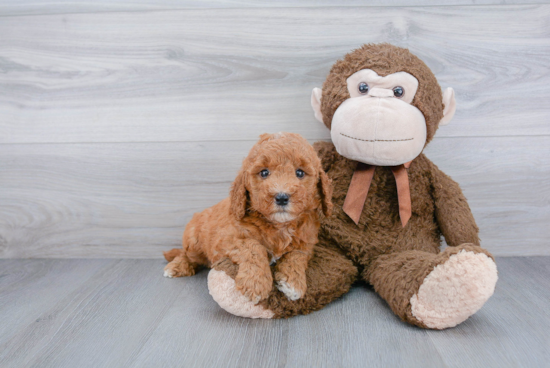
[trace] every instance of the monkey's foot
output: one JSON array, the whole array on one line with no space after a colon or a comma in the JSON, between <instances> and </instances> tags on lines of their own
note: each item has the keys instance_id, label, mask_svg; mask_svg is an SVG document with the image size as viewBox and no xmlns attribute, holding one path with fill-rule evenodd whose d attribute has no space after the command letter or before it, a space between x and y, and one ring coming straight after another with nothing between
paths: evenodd
<instances>
[{"instance_id":1,"label":"monkey's foot","mask_svg":"<svg viewBox=\"0 0 550 368\"><path fill-rule=\"evenodd\" d=\"M429 328L442 329L453 327L464 321L480 309L493 293L498 278L496 264L491 258L484 254L471 251L462 250L451 256L443 263L435 267L424 280L418 291L410 300L412 315Z\"/></svg>"},{"instance_id":2,"label":"monkey's foot","mask_svg":"<svg viewBox=\"0 0 550 368\"><path fill-rule=\"evenodd\" d=\"M235 280L229 276L226 272L212 268L208 275L208 283L209 293L221 308L234 315L242 317L253 318L264 318L269 319L275 315L271 310L265 309L259 305L255 304L242 294L236 289Z\"/></svg>"}]
</instances>

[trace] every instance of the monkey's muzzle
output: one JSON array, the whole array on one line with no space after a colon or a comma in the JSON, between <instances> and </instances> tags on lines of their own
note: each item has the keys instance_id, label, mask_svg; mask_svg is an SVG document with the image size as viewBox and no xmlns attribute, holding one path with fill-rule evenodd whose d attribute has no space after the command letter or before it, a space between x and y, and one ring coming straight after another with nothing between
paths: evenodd
<instances>
[{"instance_id":1,"label":"monkey's muzzle","mask_svg":"<svg viewBox=\"0 0 550 368\"><path fill-rule=\"evenodd\" d=\"M377 90L374 97L370 95L350 98L340 105L333 116L331 131L332 140L338 152L343 156L363 163L380 166L396 166L412 160L418 156L422 151L426 141L426 123L423 115L416 107L389 95L389 93L382 93L383 89Z\"/></svg>"}]
</instances>

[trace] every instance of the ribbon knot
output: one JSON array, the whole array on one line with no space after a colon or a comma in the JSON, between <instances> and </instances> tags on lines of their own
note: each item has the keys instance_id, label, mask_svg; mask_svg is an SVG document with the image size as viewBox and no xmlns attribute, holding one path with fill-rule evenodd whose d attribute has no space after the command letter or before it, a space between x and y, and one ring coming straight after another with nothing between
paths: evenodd
<instances>
[{"instance_id":1,"label":"ribbon knot","mask_svg":"<svg viewBox=\"0 0 550 368\"><path fill-rule=\"evenodd\" d=\"M359 221L368 193L374 174L376 166L359 162L353 176L343 206L344 211L357 225ZM395 178L396 182L399 206L399 213L401 221L403 227L405 227L412 214L409 183L407 169L410 167L411 161L404 164L390 167Z\"/></svg>"}]
</instances>

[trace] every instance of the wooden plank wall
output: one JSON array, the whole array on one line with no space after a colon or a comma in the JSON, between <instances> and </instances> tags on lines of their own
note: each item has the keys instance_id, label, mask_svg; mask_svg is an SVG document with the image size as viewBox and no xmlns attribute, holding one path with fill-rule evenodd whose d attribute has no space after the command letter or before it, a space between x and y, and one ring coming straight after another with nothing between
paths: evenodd
<instances>
[{"instance_id":1,"label":"wooden plank wall","mask_svg":"<svg viewBox=\"0 0 550 368\"><path fill-rule=\"evenodd\" d=\"M54 257L139 258L160 257L162 250L178 246L183 229L192 214L224 198L244 156L261 132L294 131L313 141L330 138L326 128L315 121L309 104L311 89L321 85L332 64L350 50L368 42L388 42L411 49L431 67L443 87L454 86L459 110L450 125L442 128L425 152L436 164L461 184L481 229L482 244L496 255L550 255L550 102L550 5L548 1L436 1L374 1L367 5L358 1L333 2L323 1L181 1L125 0L92 2L28 0L11 0L0 3L0 258Z\"/></svg>"}]
</instances>

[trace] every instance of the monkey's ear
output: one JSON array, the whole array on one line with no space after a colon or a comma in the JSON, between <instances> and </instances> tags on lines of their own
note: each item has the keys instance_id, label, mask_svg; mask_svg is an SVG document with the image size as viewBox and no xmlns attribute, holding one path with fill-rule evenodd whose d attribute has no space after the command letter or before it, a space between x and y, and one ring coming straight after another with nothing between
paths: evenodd
<instances>
[{"instance_id":1,"label":"monkey's ear","mask_svg":"<svg viewBox=\"0 0 550 368\"><path fill-rule=\"evenodd\" d=\"M246 187L247 174L245 170L241 169L235 180L232 185L230 192L230 212L237 220L241 220L244 216L246 212L247 199L248 195Z\"/></svg>"},{"instance_id":2,"label":"monkey's ear","mask_svg":"<svg viewBox=\"0 0 550 368\"><path fill-rule=\"evenodd\" d=\"M328 177L326 173L320 168L319 175L319 180L318 185L319 193L321 198L321 202L323 213L327 218L331 216L332 211L333 207L332 200L333 189L331 181Z\"/></svg>"},{"instance_id":3,"label":"monkey's ear","mask_svg":"<svg viewBox=\"0 0 550 368\"><path fill-rule=\"evenodd\" d=\"M321 104L322 90L319 88L314 88L312 92L311 99L311 104L314 111L314 115L315 117L319 122L323 123L323 119L321 111Z\"/></svg>"},{"instance_id":4,"label":"monkey's ear","mask_svg":"<svg viewBox=\"0 0 550 368\"><path fill-rule=\"evenodd\" d=\"M439 123L440 127L446 125L450 122L454 115L456 110L456 103L454 91L450 86L443 92L443 105L444 103L443 117Z\"/></svg>"}]
</instances>

